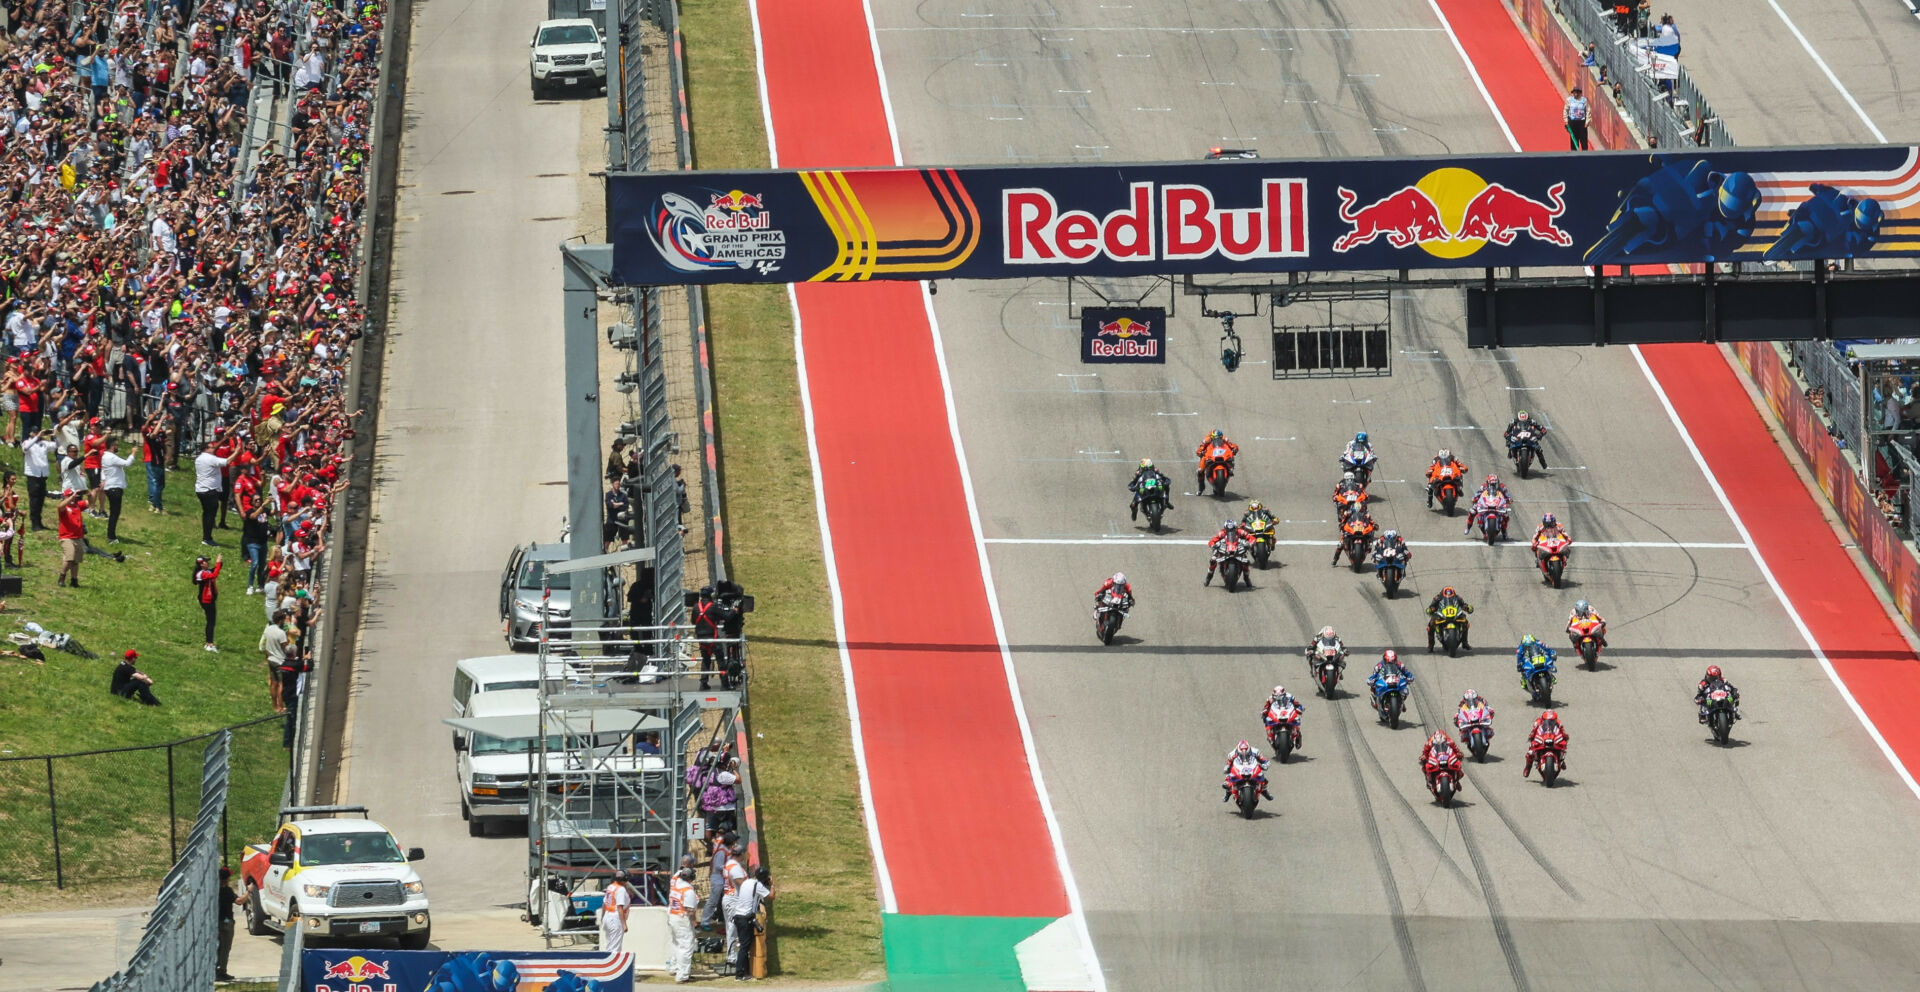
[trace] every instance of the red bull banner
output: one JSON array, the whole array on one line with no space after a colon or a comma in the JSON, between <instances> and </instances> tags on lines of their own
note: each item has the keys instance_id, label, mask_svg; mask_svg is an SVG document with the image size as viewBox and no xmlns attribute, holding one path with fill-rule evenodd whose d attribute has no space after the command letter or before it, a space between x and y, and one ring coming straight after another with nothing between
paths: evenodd
<instances>
[{"instance_id":1,"label":"red bull banner","mask_svg":"<svg viewBox=\"0 0 1920 992\"><path fill-rule=\"evenodd\" d=\"M455 952L343 949L303 950L299 986L305 992L633 992L633 954L624 952L568 951Z\"/></svg>"},{"instance_id":2,"label":"red bull banner","mask_svg":"<svg viewBox=\"0 0 1920 992\"><path fill-rule=\"evenodd\" d=\"M1081 310L1082 345L1081 358L1083 363L1109 364L1126 363L1163 364L1166 359L1166 339L1167 316L1165 308L1147 307L1099 308L1088 307Z\"/></svg>"},{"instance_id":3,"label":"red bull banner","mask_svg":"<svg viewBox=\"0 0 1920 992\"><path fill-rule=\"evenodd\" d=\"M1152 164L615 174L606 181L616 280L637 285L708 283L1012 278L1510 267L1920 257L1920 150L1906 145L1836 148L1651 150L1397 159L1245 160Z\"/></svg>"}]
</instances>

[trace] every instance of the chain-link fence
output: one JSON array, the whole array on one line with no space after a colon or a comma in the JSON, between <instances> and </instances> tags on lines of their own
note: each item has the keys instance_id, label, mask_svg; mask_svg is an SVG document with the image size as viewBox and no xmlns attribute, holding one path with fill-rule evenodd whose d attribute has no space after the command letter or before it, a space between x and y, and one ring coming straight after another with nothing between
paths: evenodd
<instances>
[{"instance_id":1,"label":"chain-link fence","mask_svg":"<svg viewBox=\"0 0 1920 992\"><path fill-rule=\"evenodd\" d=\"M217 899L222 891L217 874L222 860L221 843L229 795L231 735L220 730L205 747L197 778L198 806L178 855L160 886L154 910L132 958L124 969L91 987L91 992L178 992L213 988L218 930Z\"/></svg>"},{"instance_id":2,"label":"chain-link fence","mask_svg":"<svg viewBox=\"0 0 1920 992\"><path fill-rule=\"evenodd\" d=\"M220 814L212 849L215 861L235 865L246 842L270 836L287 781L288 755L284 738L285 717L271 715L207 734L155 745L0 759L0 884L75 887L106 883L125 888L156 880L181 863L210 795L197 758L212 740L220 747ZM231 819L224 813L230 797L235 811Z\"/></svg>"},{"instance_id":3,"label":"chain-link fence","mask_svg":"<svg viewBox=\"0 0 1920 992\"><path fill-rule=\"evenodd\" d=\"M1791 367L1797 370L1809 389L1810 400L1830 418L1831 431L1842 447L1858 451L1860 443L1859 433L1862 422L1862 397L1857 371L1829 341L1813 340L1791 342Z\"/></svg>"},{"instance_id":4,"label":"chain-link fence","mask_svg":"<svg viewBox=\"0 0 1920 992\"><path fill-rule=\"evenodd\" d=\"M1642 45L1647 42L1634 32L1622 33L1619 22L1593 0L1565 0L1556 6L1582 44L1592 44L1594 57L1621 108L1644 135L1656 139L1663 150L1697 146L1730 146L1734 143L1684 67L1679 68L1676 80L1655 80L1648 70Z\"/></svg>"}]
</instances>

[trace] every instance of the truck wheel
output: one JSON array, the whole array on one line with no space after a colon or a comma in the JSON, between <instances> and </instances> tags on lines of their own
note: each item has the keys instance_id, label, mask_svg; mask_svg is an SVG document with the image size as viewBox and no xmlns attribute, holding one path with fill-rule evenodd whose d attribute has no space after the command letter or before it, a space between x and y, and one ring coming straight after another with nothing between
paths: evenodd
<instances>
[{"instance_id":1,"label":"truck wheel","mask_svg":"<svg viewBox=\"0 0 1920 992\"><path fill-rule=\"evenodd\" d=\"M467 828L470 837L481 837L485 835L485 822L476 817L472 817L466 806L463 802L463 812L467 821Z\"/></svg>"},{"instance_id":2,"label":"truck wheel","mask_svg":"<svg viewBox=\"0 0 1920 992\"><path fill-rule=\"evenodd\" d=\"M429 926L429 929L403 935L398 938L400 947L405 950L427 950L430 941L431 931Z\"/></svg>"},{"instance_id":3,"label":"truck wheel","mask_svg":"<svg viewBox=\"0 0 1920 992\"><path fill-rule=\"evenodd\" d=\"M248 898L244 908L248 934L255 936L269 936L272 932L267 923L260 901L259 891L255 885L248 883L246 887Z\"/></svg>"}]
</instances>

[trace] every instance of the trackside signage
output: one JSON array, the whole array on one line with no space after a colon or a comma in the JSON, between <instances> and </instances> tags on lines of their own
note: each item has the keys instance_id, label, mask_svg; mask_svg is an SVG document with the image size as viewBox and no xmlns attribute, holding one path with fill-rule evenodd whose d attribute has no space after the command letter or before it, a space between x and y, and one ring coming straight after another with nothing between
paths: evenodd
<instances>
[{"instance_id":1,"label":"trackside signage","mask_svg":"<svg viewBox=\"0 0 1920 992\"><path fill-rule=\"evenodd\" d=\"M1920 257L1920 149L1904 146L1566 153L1405 159L1237 160L1160 164L613 174L607 178L607 206L617 280L629 284L835 281L1503 267Z\"/></svg>"},{"instance_id":2,"label":"trackside signage","mask_svg":"<svg viewBox=\"0 0 1920 992\"><path fill-rule=\"evenodd\" d=\"M1081 311L1082 346L1080 355L1083 363L1115 364L1120 363L1163 364L1166 359L1166 309L1150 307L1098 308L1087 307Z\"/></svg>"}]
</instances>

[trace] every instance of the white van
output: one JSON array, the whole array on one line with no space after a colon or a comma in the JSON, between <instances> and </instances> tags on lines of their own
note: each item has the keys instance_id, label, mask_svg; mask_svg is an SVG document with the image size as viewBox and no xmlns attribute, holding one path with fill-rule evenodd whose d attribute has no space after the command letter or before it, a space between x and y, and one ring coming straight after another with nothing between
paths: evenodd
<instances>
[{"instance_id":1,"label":"white van","mask_svg":"<svg viewBox=\"0 0 1920 992\"><path fill-rule=\"evenodd\" d=\"M487 821L524 822L531 812L530 795L538 785L539 765L540 701L538 689L502 689L469 696L467 716L446 720L455 727L456 775L461 788L462 816L468 823L470 836L483 836ZM586 724L561 722L555 715L549 717L546 751L562 756L560 768L549 766L553 775L566 776L578 773L584 762L595 762L595 767L624 772L665 770L664 760L656 756L631 754L630 739L634 733L663 730L666 721L630 710L598 710Z\"/></svg>"},{"instance_id":2,"label":"white van","mask_svg":"<svg viewBox=\"0 0 1920 992\"><path fill-rule=\"evenodd\" d=\"M457 718L468 716L470 699L483 693L508 690L536 690L539 686L539 659L523 653L462 659L456 662L452 687L452 715ZM456 731L454 737L457 746L461 734Z\"/></svg>"}]
</instances>

